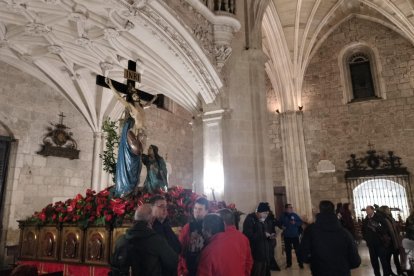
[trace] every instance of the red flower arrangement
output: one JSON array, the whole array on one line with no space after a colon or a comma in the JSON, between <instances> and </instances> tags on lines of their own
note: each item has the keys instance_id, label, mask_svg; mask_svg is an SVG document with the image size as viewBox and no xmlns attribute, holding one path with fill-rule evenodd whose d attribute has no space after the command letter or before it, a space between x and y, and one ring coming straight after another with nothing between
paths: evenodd
<instances>
[{"instance_id":1,"label":"red flower arrangement","mask_svg":"<svg viewBox=\"0 0 414 276\"><path fill-rule=\"evenodd\" d=\"M111 191L114 187L110 187L98 193L90 189L87 190L85 197L79 194L74 198L66 200L65 202L60 201L53 204L49 204L39 212L36 212L26 221L38 224L75 223L81 227L85 228L89 225L110 225L114 226L122 224L125 221L132 221L136 207L148 201L153 194L145 193L137 197L129 198L120 198L114 197ZM157 192L166 197L168 204L168 211L172 226L182 226L188 221L191 216L195 200L201 196L181 187L173 187L166 192L162 190ZM220 202L210 201L210 212L214 212L222 208L231 208L235 213L237 220L242 213L236 209L234 204L227 205L222 201Z\"/></svg>"}]
</instances>

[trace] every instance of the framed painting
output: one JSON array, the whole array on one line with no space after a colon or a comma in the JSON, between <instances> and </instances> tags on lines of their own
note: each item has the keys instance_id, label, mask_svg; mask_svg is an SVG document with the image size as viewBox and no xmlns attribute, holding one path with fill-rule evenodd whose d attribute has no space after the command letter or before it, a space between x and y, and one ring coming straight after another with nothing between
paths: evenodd
<instances>
[{"instance_id":1,"label":"framed painting","mask_svg":"<svg viewBox=\"0 0 414 276\"><path fill-rule=\"evenodd\" d=\"M58 260L58 248L59 232L56 226L46 226L40 228L39 237L37 256L38 259L50 260L54 260L54 261Z\"/></svg>"},{"instance_id":2,"label":"framed painting","mask_svg":"<svg viewBox=\"0 0 414 276\"><path fill-rule=\"evenodd\" d=\"M119 238L126 233L126 231L133 225L125 225L127 226L118 227L113 229L112 233L111 248L111 256L114 252L116 243Z\"/></svg>"},{"instance_id":3,"label":"framed painting","mask_svg":"<svg viewBox=\"0 0 414 276\"><path fill-rule=\"evenodd\" d=\"M21 239L20 258L25 259L34 259L38 256L36 256L38 243L39 234L39 230L37 226L25 226L22 233Z\"/></svg>"},{"instance_id":4,"label":"framed painting","mask_svg":"<svg viewBox=\"0 0 414 276\"><path fill-rule=\"evenodd\" d=\"M110 236L108 230L104 227L90 227L86 230L85 249L85 263L94 264L98 264L107 265L109 260L109 238Z\"/></svg>"},{"instance_id":5,"label":"framed painting","mask_svg":"<svg viewBox=\"0 0 414 276\"><path fill-rule=\"evenodd\" d=\"M80 263L82 261L83 239L84 231L77 227L65 226L62 229L62 236L60 248L60 257L61 261L70 262Z\"/></svg>"}]
</instances>

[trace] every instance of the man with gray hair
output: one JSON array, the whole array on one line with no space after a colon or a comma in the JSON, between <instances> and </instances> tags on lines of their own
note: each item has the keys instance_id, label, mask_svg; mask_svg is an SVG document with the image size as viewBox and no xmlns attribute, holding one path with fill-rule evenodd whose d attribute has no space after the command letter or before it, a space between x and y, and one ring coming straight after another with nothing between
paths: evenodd
<instances>
[{"instance_id":1,"label":"man with gray hair","mask_svg":"<svg viewBox=\"0 0 414 276\"><path fill-rule=\"evenodd\" d=\"M120 237L116 243L115 251L111 259L111 276L119 276L130 275L130 271L135 275L157 276L162 275L169 274L177 269L178 261L178 255L168 244L164 238L151 229L151 225L153 220L151 204L143 204L141 207L140 205L135 213L135 223L131 228L127 230L126 234Z\"/></svg>"}]
</instances>

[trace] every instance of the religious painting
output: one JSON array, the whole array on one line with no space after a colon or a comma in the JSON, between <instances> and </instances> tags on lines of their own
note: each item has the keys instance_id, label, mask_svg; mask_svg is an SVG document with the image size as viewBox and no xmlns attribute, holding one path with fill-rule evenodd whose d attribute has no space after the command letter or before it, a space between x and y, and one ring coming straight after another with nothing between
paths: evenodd
<instances>
[{"instance_id":1,"label":"religious painting","mask_svg":"<svg viewBox=\"0 0 414 276\"><path fill-rule=\"evenodd\" d=\"M87 229L86 236L86 240L85 247L86 245L85 256L85 263L96 264L108 264L109 246L108 247L109 237L109 233L105 227L91 227Z\"/></svg>"},{"instance_id":2,"label":"religious painting","mask_svg":"<svg viewBox=\"0 0 414 276\"><path fill-rule=\"evenodd\" d=\"M62 231L62 235L60 255L62 261L71 262L81 262L81 254L83 247L83 231L77 227L63 227Z\"/></svg>"},{"instance_id":3,"label":"religious painting","mask_svg":"<svg viewBox=\"0 0 414 276\"><path fill-rule=\"evenodd\" d=\"M21 241L20 258L25 259L35 259L36 257L37 246L38 240L39 231L37 227L34 226L24 227L21 239Z\"/></svg>"},{"instance_id":4,"label":"religious painting","mask_svg":"<svg viewBox=\"0 0 414 276\"><path fill-rule=\"evenodd\" d=\"M125 225L122 227L118 227L113 229L112 235L111 250L111 254L115 253L114 252L116 243L119 238L126 233L126 231L133 225Z\"/></svg>"},{"instance_id":5,"label":"religious painting","mask_svg":"<svg viewBox=\"0 0 414 276\"><path fill-rule=\"evenodd\" d=\"M53 226L43 227L40 229L39 240L38 253L38 258L40 259L53 260L57 260L57 252L58 242L57 244L59 232L57 228Z\"/></svg>"}]
</instances>

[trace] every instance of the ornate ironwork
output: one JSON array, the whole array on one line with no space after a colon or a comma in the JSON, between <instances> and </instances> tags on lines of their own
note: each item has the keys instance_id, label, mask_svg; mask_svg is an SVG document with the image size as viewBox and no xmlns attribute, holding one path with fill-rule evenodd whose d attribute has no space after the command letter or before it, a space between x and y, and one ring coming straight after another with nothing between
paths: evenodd
<instances>
[{"instance_id":1,"label":"ornate ironwork","mask_svg":"<svg viewBox=\"0 0 414 276\"><path fill-rule=\"evenodd\" d=\"M394 155L393 151L388 151L387 155L377 153L375 149L371 149L366 152L367 155L358 159L354 153L349 156L352 158L346 161L348 172L347 170L345 174L345 178L354 177L370 176L383 175L404 175L408 174L407 168L402 167L401 158Z\"/></svg>"},{"instance_id":2,"label":"ornate ironwork","mask_svg":"<svg viewBox=\"0 0 414 276\"><path fill-rule=\"evenodd\" d=\"M76 141L72 137L73 133L66 130L71 129L63 124L63 118L65 117L62 112L59 116L60 116L60 122L57 124L49 123L54 127L47 127L48 132L44 135L43 140L43 144L41 150L36 153L45 156L54 156L67 158L72 159L79 159L79 152Z\"/></svg>"}]
</instances>

